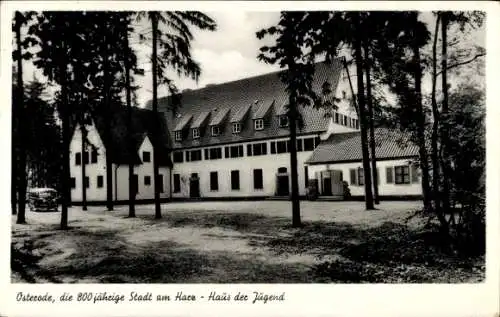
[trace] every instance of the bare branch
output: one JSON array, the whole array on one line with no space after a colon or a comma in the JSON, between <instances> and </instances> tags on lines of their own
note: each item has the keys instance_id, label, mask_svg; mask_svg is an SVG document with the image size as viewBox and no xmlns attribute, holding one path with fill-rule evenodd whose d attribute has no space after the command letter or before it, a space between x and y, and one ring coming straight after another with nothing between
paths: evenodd
<instances>
[{"instance_id":1,"label":"bare branch","mask_svg":"<svg viewBox=\"0 0 500 317\"><path fill-rule=\"evenodd\" d=\"M483 54L477 54L472 58L466 61L461 62L454 64L451 65L447 67L447 71L448 70L464 65L468 64L472 62L480 57L482 57L486 55L486 53L481 53ZM438 76L442 74L442 71L441 71L437 73L436 76Z\"/></svg>"}]
</instances>

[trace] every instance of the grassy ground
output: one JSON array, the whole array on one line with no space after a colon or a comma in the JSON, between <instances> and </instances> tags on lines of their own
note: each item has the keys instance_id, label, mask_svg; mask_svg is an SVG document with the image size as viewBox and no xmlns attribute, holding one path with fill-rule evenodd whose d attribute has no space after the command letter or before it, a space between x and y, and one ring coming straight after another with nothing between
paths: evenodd
<instances>
[{"instance_id":1,"label":"grassy ground","mask_svg":"<svg viewBox=\"0 0 500 317\"><path fill-rule=\"evenodd\" d=\"M281 201L259 202L216 202L167 204L162 206L163 219L153 220L154 211L151 205L137 207L137 219L127 219L127 207L118 207L112 212L105 211L105 207L91 207L85 212L78 207L71 208L69 216L71 229L64 231L57 229L61 213L45 213L27 212L28 225L18 225L12 220L12 281L35 283L299 283L321 282L357 283L441 282L445 283L478 282L484 278L484 258L465 259L443 252L436 237L422 229L424 223L416 219L409 222L404 221L420 204L413 202L383 202L378 210L366 212L361 202L301 202L303 229L291 228L290 203Z\"/></svg>"}]
</instances>

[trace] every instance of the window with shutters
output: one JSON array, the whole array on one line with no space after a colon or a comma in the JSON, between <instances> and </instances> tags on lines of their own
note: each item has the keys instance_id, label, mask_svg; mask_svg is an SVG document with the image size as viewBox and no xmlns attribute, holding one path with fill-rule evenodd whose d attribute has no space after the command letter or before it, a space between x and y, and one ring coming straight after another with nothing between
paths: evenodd
<instances>
[{"instance_id":1,"label":"window with shutters","mask_svg":"<svg viewBox=\"0 0 500 317\"><path fill-rule=\"evenodd\" d=\"M210 190L213 191L217 191L219 190L218 181L218 173L216 172L210 172Z\"/></svg>"},{"instance_id":2,"label":"window with shutters","mask_svg":"<svg viewBox=\"0 0 500 317\"><path fill-rule=\"evenodd\" d=\"M358 168L357 171L358 185L360 186L364 185L364 172L363 168Z\"/></svg>"},{"instance_id":3,"label":"window with shutters","mask_svg":"<svg viewBox=\"0 0 500 317\"><path fill-rule=\"evenodd\" d=\"M409 166L396 166L394 167L395 175L395 184L410 184L410 171Z\"/></svg>"},{"instance_id":4,"label":"window with shutters","mask_svg":"<svg viewBox=\"0 0 500 317\"><path fill-rule=\"evenodd\" d=\"M240 189L240 185L239 172L238 170L232 170L231 173L231 189L234 190L238 190Z\"/></svg>"},{"instance_id":5,"label":"window with shutters","mask_svg":"<svg viewBox=\"0 0 500 317\"><path fill-rule=\"evenodd\" d=\"M79 152L78 151L75 155L75 165L81 165L81 153Z\"/></svg>"},{"instance_id":6,"label":"window with shutters","mask_svg":"<svg viewBox=\"0 0 500 317\"><path fill-rule=\"evenodd\" d=\"M262 169L254 169L253 171L254 185L254 189L263 189L263 173Z\"/></svg>"},{"instance_id":7,"label":"window with shutters","mask_svg":"<svg viewBox=\"0 0 500 317\"><path fill-rule=\"evenodd\" d=\"M173 183L174 189L173 187L173 192L176 193L180 192L181 187L180 180L180 174L175 174L173 175L173 179L174 185Z\"/></svg>"}]
</instances>

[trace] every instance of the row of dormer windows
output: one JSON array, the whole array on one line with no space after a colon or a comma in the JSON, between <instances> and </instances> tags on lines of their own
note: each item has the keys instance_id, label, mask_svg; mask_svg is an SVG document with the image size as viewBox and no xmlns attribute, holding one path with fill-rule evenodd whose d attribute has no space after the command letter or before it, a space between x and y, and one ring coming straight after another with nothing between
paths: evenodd
<instances>
[{"instance_id":1,"label":"row of dormer windows","mask_svg":"<svg viewBox=\"0 0 500 317\"><path fill-rule=\"evenodd\" d=\"M279 127L285 128L289 126L289 121L287 115L281 115L279 118ZM257 132L264 129L264 119L254 119L254 128ZM237 134L241 132L241 122L236 122L232 124L232 133ZM220 136L220 127L216 125L211 126L211 136ZM201 136L199 128L192 128L191 131L193 139L197 139ZM175 131L175 141L182 141L183 136L182 131Z\"/></svg>"},{"instance_id":2,"label":"row of dormer windows","mask_svg":"<svg viewBox=\"0 0 500 317\"><path fill-rule=\"evenodd\" d=\"M231 146L206 148L204 150L198 149L182 151L177 151L173 152L173 162L176 163L190 162L203 160L215 160L225 158L237 158L245 156L243 145L235 145ZM289 153L291 149L290 146L290 140L281 140L279 141L273 141L269 142L269 152L268 149L268 143L266 142L247 144L246 148L246 156L258 156L270 154L274 154ZM319 137L298 138L296 148L298 152L307 151L312 151L319 145L321 141Z\"/></svg>"}]
</instances>

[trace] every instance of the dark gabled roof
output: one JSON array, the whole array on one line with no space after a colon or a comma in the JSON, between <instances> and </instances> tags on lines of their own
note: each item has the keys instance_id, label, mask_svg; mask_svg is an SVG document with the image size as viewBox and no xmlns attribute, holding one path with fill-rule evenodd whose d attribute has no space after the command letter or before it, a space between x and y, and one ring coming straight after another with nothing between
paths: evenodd
<instances>
[{"instance_id":1,"label":"dark gabled roof","mask_svg":"<svg viewBox=\"0 0 500 317\"><path fill-rule=\"evenodd\" d=\"M249 110L250 110L251 106L250 104L246 104L248 105L244 105L238 109L233 108L234 110L233 114L230 121L231 123L240 122L244 119Z\"/></svg>"},{"instance_id":2,"label":"dark gabled roof","mask_svg":"<svg viewBox=\"0 0 500 317\"><path fill-rule=\"evenodd\" d=\"M185 129L186 125L190 122L193 116L192 114L186 114L185 116L181 116L180 120L178 120L177 124L174 129L174 131L179 131Z\"/></svg>"},{"instance_id":3,"label":"dark gabled roof","mask_svg":"<svg viewBox=\"0 0 500 317\"><path fill-rule=\"evenodd\" d=\"M359 131L355 132L341 133L332 134L327 140L322 141L318 147L313 152L311 156L306 162L308 164L333 163L362 161L361 140L361 136ZM411 141L409 135L400 131L396 131L383 128L379 128L375 130L376 149L375 150L377 159L401 158L418 156L418 146Z\"/></svg>"},{"instance_id":4,"label":"dark gabled roof","mask_svg":"<svg viewBox=\"0 0 500 317\"><path fill-rule=\"evenodd\" d=\"M157 137L153 135L154 119L155 117L151 110L144 109L133 107L132 123L133 135L133 143L135 151L131 153L128 137L128 116L126 107L117 107L113 109L111 120L111 144L106 146L106 150L110 152L112 162L118 164L130 164L128 163L138 164L142 163L138 153L139 148L147 136L158 151L160 166L171 166L172 163L169 157L169 153L170 139L168 130L166 126L166 122L161 116L159 121L160 125L160 133ZM100 136L104 141L105 129L105 124L103 116L96 116L94 120L96 128Z\"/></svg>"},{"instance_id":5,"label":"dark gabled roof","mask_svg":"<svg viewBox=\"0 0 500 317\"><path fill-rule=\"evenodd\" d=\"M193 122L190 127L191 128L198 128L204 124L210 114L209 110L204 112L200 113L196 119Z\"/></svg>"},{"instance_id":6,"label":"dark gabled roof","mask_svg":"<svg viewBox=\"0 0 500 317\"><path fill-rule=\"evenodd\" d=\"M266 116L273 105L274 103L274 101L270 103L258 103L258 109L254 112L253 119L262 119Z\"/></svg>"},{"instance_id":7,"label":"dark gabled roof","mask_svg":"<svg viewBox=\"0 0 500 317\"><path fill-rule=\"evenodd\" d=\"M173 142L173 148L184 148L215 145L224 143L241 142L269 138L285 137L290 135L288 128L279 128L279 119L276 115L280 106L287 103L288 97L285 88L279 77L279 71L258 76L216 85L210 85L201 89L184 91L181 96L181 106L176 109L177 112L175 116L169 108L171 102L169 97L160 98L158 102L158 109L164 113L169 128L175 130L182 126L181 121L191 114L195 119L203 111L210 111L212 116L211 124L222 121L220 113L224 111L229 111L228 119L225 124L220 125L220 135L215 137L208 133L195 140L191 135L179 142ZM319 62L315 66L315 74L312 88L320 94L322 85L326 82L330 83L334 94L336 92L343 68L342 60L338 59L329 64ZM326 131L330 119L325 115L327 111L310 107L307 110L300 106L298 110L302 115L304 126L298 133L302 135L307 134L316 134ZM270 119L263 130L255 131L251 121L255 113L259 111L259 107L255 105L255 101L269 106ZM243 126L240 134L232 134L231 123L241 121ZM151 108L150 102L145 106ZM217 109L216 113L212 109Z\"/></svg>"},{"instance_id":8,"label":"dark gabled roof","mask_svg":"<svg viewBox=\"0 0 500 317\"><path fill-rule=\"evenodd\" d=\"M228 108L226 109L222 109L219 111L218 109L214 111L215 113L212 118L212 119L209 124L210 125L218 125L222 123L222 122L226 117L230 111L230 109Z\"/></svg>"}]
</instances>

